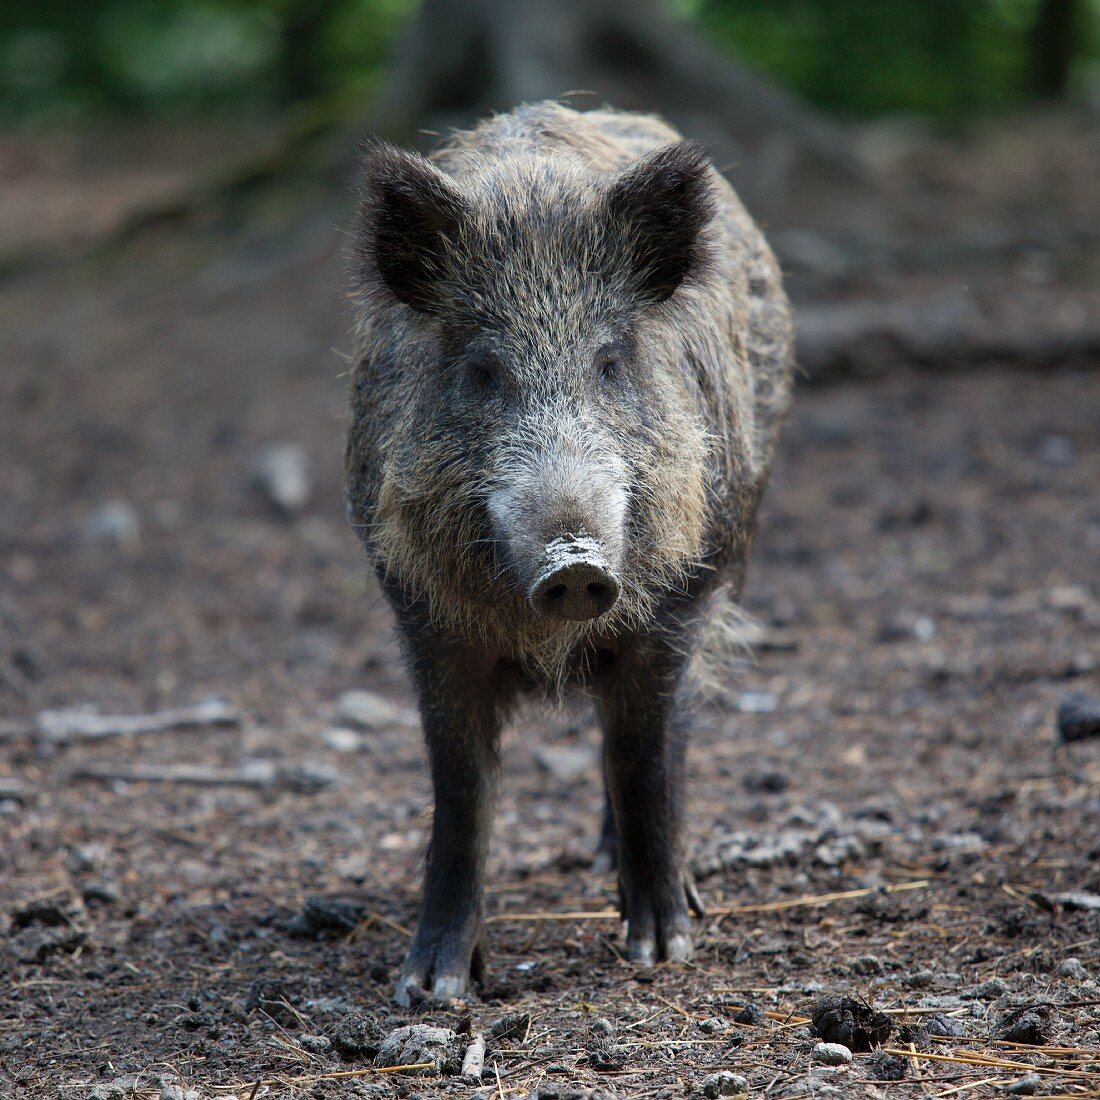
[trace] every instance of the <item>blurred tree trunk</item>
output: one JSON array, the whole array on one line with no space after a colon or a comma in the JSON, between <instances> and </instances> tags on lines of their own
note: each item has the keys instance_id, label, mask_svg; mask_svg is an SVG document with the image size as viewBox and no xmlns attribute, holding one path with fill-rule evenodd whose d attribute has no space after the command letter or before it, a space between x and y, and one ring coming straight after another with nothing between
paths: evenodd
<instances>
[{"instance_id":1,"label":"blurred tree trunk","mask_svg":"<svg viewBox=\"0 0 1100 1100\"><path fill-rule=\"evenodd\" d=\"M1033 90L1038 97L1046 99L1059 99L1065 96L1075 49L1075 34L1077 26L1077 0L1042 0L1031 33Z\"/></svg>"},{"instance_id":2,"label":"blurred tree trunk","mask_svg":"<svg viewBox=\"0 0 1100 1100\"><path fill-rule=\"evenodd\" d=\"M677 18L658 0L425 0L398 47L371 121L372 129L401 141L416 141L421 128L438 131L467 124L484 113L509 109L521 102L569 96L578 108L608 103L620 108L661 113L685 133L703 141L748 199L781 196L797 165L855 178L860 172L849 136L840 125L820 115L766 79L720 54Z\"/></svg>"},{"instance_id":3,"label":"blurred tree trunk","mask_svg":"<svg viewBox=\"0 0 1100 1100\"><path fill-rule=\"evenodd\" d=\"M281 61L279 69L281 76L280 98L286 105L310 98L318 93L316 42L320 31L332 8L331 0L290 0L282 26L280 45Z\"/></svg>"}]
</instances>

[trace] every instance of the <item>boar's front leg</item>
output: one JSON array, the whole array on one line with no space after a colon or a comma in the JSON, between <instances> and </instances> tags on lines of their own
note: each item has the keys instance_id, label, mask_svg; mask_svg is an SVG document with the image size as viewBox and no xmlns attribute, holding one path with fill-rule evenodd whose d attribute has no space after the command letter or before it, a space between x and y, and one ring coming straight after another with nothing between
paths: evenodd
<instances>
[{"instance_id":1,"label":"boar's front leg","mask_svg":"<svg viewBox=\"0 0 1100 1100\"><path fill-rule=\"evenodd\" d=\"M703 910L684 860L682 826L687 717L677 702L686 660L657 638L641 638L622 655L618 665L600 691L607 787L616 825L620 904L627 923L627 950L629 959L649 965L662 959L684 961L693 954L689 905L700 916Z\"/></svg>"},{"instance_id":2,"label":"boar's front leg","mask_svg":"<svg viewBox=\"0 0 1100 1100\"><path fill-rule=\"evenodd\" d=\"M408 1007L424 990L441 1001L466 993L472 976L482 979L484 967L482 936L483 878L496 785L500 725L492 687L479 662L468 653L420 637L410 643L435 797L435 809L424 884L422 911L413 941L400 972L395 993L396 1002Z\"/></svg>"}]
</instances>

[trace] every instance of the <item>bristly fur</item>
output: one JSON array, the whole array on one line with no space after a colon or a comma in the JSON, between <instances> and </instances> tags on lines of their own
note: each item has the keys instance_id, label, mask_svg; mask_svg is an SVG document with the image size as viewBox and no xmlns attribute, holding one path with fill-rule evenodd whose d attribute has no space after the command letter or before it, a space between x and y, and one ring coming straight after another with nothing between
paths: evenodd
<instances>
[{"instance_id":1,"label":"bristly fur","mask_svg":"<svg viewBox=\"0 0 1100 1100\"><path fill-rule=\"evenodd\" d=\"M737 596L779 424L788 402L792 359L791 319L774 258L736 197L697 147L654 118L606 110L580 113L555 104L537 104L497 117L454 137L429 160L380 145L367 153L360 218L350 271L359 311L347 465L349 514L390 589L424 602L434 623L515 662L546 689L558 692L604 642L628 632L660 628L662 600L689 584L707 594L723 587ZM488 496L502 483L538 477L532 456L552 445L626 481L629 507L620 599L609 615L577 624L537 618L514 586L487 517ZM454 377L470 346L509 364L508 385L523 398L524 415L508 416L490 401L463 398ZM622 337L632 347L632 374L618 404L591 395L582 366L600 341Z\"/></svg>"}]
</instances>

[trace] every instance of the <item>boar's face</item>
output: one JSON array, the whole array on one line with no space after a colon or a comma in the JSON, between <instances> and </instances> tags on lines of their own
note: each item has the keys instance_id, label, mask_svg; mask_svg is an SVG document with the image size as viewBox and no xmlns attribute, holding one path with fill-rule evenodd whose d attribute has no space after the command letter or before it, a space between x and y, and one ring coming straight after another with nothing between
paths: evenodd
<instances>
[{"instance_id":1,"label":"boar's face","mask_svg":"<svg viewBox=\"0 0 1100 1100\"><path fill-rule=\"evenodd\" d=\"M706 276L706 228L715 211L707 160L695 145L683 142L660 149L618 173L599 173L571 158L529 155L477 160L455 180L421 157L384 147L368 157L356 262L359 286L389 305L388 324L405 334L391 371L380 371L375 384L402 395L388 432L379 509L380 557L410 581L435 582L439 602L464 600L475 608L507 603L527 617L560 622L639 617L647 590L673 573L697 547L702 508L702 430L684 400L684 379L666 306L685 282Z\"/></svg>"}]
</instances>

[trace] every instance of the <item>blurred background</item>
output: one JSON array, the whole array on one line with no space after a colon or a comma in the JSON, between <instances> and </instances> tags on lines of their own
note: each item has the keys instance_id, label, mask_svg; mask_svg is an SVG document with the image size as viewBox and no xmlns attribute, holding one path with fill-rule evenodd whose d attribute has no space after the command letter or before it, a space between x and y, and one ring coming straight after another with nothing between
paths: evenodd
<instances>
[{"instance_id":1,"label":"blurred background","mask_svg":"<svg viewBox=\"0 0 1100 1100\"><path fill-rule=\"evenodd\" d=\"M306 192L331 201L332 221L345 220L357 139L372 133L427 148L446 130L523 101L562 96L580 108L601 103L658 112L707 146L757 216L768 224L797 300L808 306L855 297L846 310L804 315L803 362L808 371L882 366L882 341L910 357L976 359L1006 351L1047 360L1097 345L1089 297L1042 294L1044 284L1095 281L1094 177L1100 104L1100 0L903 0L884 6L852 0L200 0L53 0L39 5L5 4L0 15L0 271L103 249L154 221L234 213L256 225L280 206L292 218ZM946 273L987 286L992 300L912 278ZM1006 275L1028 283L1037 323L1021 317Z\"/></svg>"},{"instance_id":2,"label":"blurred background","mask_svg":"<svg viewBox=\"0 0 1100 1100\"><path fill-rule=\"evenodd\" d=\"M280 113L304 102L328 102L359 111L383 83L392 47L416 19L418 0L54 0L40 5L6 5L0 17L1 117L8 129L74 129L130 117L172 120ZM812 104L850 118L871 118L885 114L923 115L949 124L1042 100L1088 99L1100 96L1100 10L1094 0L902 0L883 6L856 0L668 0L667 9L733 63L749 64ZM620 62L645 39L646 22L655 18L650 4L596 2L588 5L546 4L555 23L567 18L584 35L613 30L622 37ZM500 35L523 36L522 19L530 5L456 0L433 7L466 25L468 37L490 37L482 21L494 18ZM486 86L503 77L486 66L478 77ZM450 92L455 101L470 91L468 85ZM636 43L630 40L631 19L638 19Z\"/></svg>"}]
</instances>

